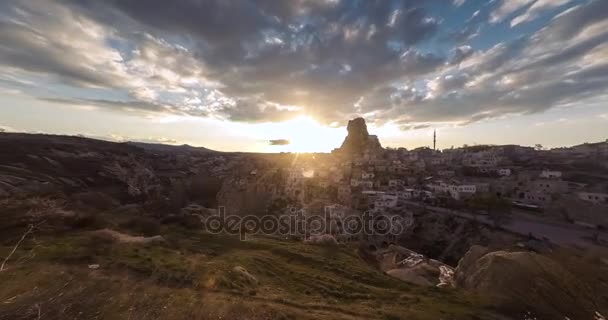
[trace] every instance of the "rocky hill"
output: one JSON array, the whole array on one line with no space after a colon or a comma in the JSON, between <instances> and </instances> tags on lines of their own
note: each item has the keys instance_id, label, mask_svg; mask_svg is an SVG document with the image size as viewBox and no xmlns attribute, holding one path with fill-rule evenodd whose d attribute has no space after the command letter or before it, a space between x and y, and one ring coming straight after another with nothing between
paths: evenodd
<instances>
[{"instance_id":1,"label":"rocky hill","mask_svg":"<svg viewBox=\"0 0 608 320\"><path fill-rule=\"evenodd\" d=\"M595 313L608 314L608 263L603 254L553 249L538 254L518 247L492 251L474 246L455 267L455 262L476 239L468 235L474 227L428 215L422 218L413 235L400 244L412 244L410 249L392 245L372 251L365 243L308 242L277 236L250 235L245 242L234 236L204 232L200 217L212 214L219 200L256 212L272 190L263 189L284 180L284 172L275 169L293 163L294 157L282 155L228 154L188 148L144 148L128 143L114 143L77 137L15 134L0 134L0 155L0 319L362 319L580 319L592 319ZM363 121L353 120L344 149L364 152L381 148L370 140ZM442 263L419 252L447 259Z\"/></svg>"},{"instance_id":2,"label":"rocky hill","mask_svg":"<svg viewBox=\"0 0 608 320\"><path fill-rule=\"evenodd\" d=\"M348 155L363 155L367 153L375 153L381 151L382 147L377 137L378 136L368 134L367 126L363 118L356 118L349 121L347 127L348 134L338 151L341 153Z\"/></svg>"}]
</instances>

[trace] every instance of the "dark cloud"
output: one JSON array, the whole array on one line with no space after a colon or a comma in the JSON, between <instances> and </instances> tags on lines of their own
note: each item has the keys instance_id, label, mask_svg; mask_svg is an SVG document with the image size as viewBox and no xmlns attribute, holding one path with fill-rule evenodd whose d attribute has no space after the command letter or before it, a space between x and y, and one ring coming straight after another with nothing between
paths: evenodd
<instances>
[{"instance_id":1,"label":"dark cloud","mask_svg":"<svg viewBox=\"0 0 608 320\"><path fill-rule=\"evenodd\" d=\"M443 32L441 17L432 16L422 1L254 0L178 0L169 2L158 0L43 0L18 0L0 4L0 9L8 19L0 19L0 83L15 83L33 76L48 82L46 99L50 102L131 111L184 114L245 122L280 121L309 114L323 123L340 122L354 114L363 114L377 123L394 121L404 128L416 128L435 121L467 123L508 114L524 114L538 112L573 101L597 96L608 90L601 50L608 39L608 8L606 0L594 0L572 8L553 18L542 29L507 42L499 42L486 49L462 44L483 31L490 16L505 1L497 1L482 5L476 13L454 30ZM73 94L79 87L109 90L115 99L99 99L100 95ZM65 94L65 87L55 88L58 83L69 87L70 94ZM447 45L435 43L448 39Z\"/></svg>"},{"instance_id":2,"label":"dark cloud","mask_svg":"<svg viewBox=\"0 0 608 320\"><path fill-rule=\"evenodd\" d=\"M56 98L46 97L40 97L39 100L53 103L77 106L85 107L89 106L125 111L156 113L182 113L170 106L154 103L134 100L132 101L118 101L99 99Z\"/></svg>"},{"instance_id":3,"label":"dark cloud","mask_svg":"<svg viewBox=\"0 0 608 320\"><path fill-rule=\"evenodd\" d=\"M217 110L218 115L232 121L245 122L267 122L284 121L295 117L300 114L297 110L284 109L278 106L258 99L253 98L251 99L238 99L232 104L224 105Z\"/></svg>"},{"instance_id":4,"label":"dark cloud","mask_svg":"<svg viewBox=\"0 0 608 320\"><path fill-rule=\"evenodd\" d=\"M73 6L104 25L111 25L118 15L110 12L120 13L159 37L178 34L187 39L199 60L209 67L209 76L223 84L222 92L238 100L243 107L229 107L221 109L231 119L237 121L255 120L267 113L272 121L285 112L271 108L266 112L266 103L277 103L283 105L299 105L324 122L336 120L352 110L354 102L366 91L384 83L405 77L414 77L432 70L444 60L432 54L421 54L408 47L432 36L437 30L438 22L422 8L409 1L333 1L311 0L287 1L176 1L169 6L165 1L127 1L86 2L74 1ZM388 43L393 43L406 49L391 48ZM251 104L262 102L257 108ZM248 109L256 114L247 115Z\"/></svg>"},{"instance_id":5,"label":"dark cloud","mask_svg":"<svg viewBox=\"0 0 608 320\"><path fill-rule=\"evenodd\" d=\"M277 139L275 140L269 140L269 145L274 146L278 146L289 145L290 143L290 141L286 139Z\"/></svg>"},{"instance_id":6,"label":"dark cloud","mask_svg":"<svg viewBox=\"0 0 608 320\"><path fill-rule=\"evenodd\" d=\"M58 77L67 83L79 86L89 86L108 87L121 85L123 81L112 63L101 61L94 61L85 55L81 55L78 50L66 42L48 40L44 30L38 29L32 26L26 26L13 22L0 21L0 64L32 72ZM99 70L91 67L98 66ZM40 19L45 19L41 15ZM93 49L89 47L84 49Z\"/></svg>"}]
</instances>

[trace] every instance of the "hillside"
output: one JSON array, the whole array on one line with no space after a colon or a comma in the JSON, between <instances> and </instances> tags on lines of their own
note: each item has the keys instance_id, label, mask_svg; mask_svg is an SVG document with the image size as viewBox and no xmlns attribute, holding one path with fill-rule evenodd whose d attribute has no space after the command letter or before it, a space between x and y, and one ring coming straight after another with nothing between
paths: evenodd
<instances>
[{"instance_id":1,"label":"hillside","mask_svg":"<svg viewBox=\"0 0 608 320\"><path fill-rule=\"evenodd\" d=\"M0 314L1 319L520 319L531 312L539 319L552 319L555 314L590 320L595 311L606 312L608 303L608 263L595 254L561 250L533 254L523 248L509 248L486 255L466 255L455 270L457 286L436 286L432 283L406 281L419 275L403 268L403 263L421 255L406 249L397 249L389 256L361 241L342 243L311 243L292 237L249 235L244 242L236 236L206 233L199 218L214 212L220 190L250 179L263 186L282 180L264 173L294 162L292 156L219 153L196 149L176 147L145 149L129 143L114 143L77 137L13 134L0 134L0 150L11 150L0 154ZM475 235L476 226L427 214L419 219L413 234L407 239L412 249L444 257L453 267L471 245L489 237L490 229ZM438 277L431 265L446 265L424 258L429 263L415 267L426 276ZM449 237L450 230L458 228L458 238Z\"/></svg>"}]
</instances>

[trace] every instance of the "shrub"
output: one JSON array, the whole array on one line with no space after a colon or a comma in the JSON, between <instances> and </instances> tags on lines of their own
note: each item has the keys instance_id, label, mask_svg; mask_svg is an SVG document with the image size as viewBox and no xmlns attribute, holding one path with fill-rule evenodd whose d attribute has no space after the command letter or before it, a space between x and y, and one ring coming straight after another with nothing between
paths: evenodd
<instances>
[{"instance_id":1,"label":"shrub","mask_svg":"<svg viewBox=\"0 0 608 320\"><path fill-rule=\"evenodd\" d=\"M73 229L100 229L106 227L107 225L106 221L98 215L90 214L77 214L79 215L71 216L66 218L66 224Z\"/></svg>"},{"instance_id":2,"label":"shrub","mask_svg":"<svg viewBox=\"0 0 608 320\"><path fill-rule=\"evenodd\" d=\"M120 226L143 235L148 236L159 235L161 228L159 221L152 218L144 217L135 217Z\"/></svg>"},{"instance_id":3,"label":"shrub","mask_svg":"<svg viewBox=\"0 0 608 320\"><path fill-rule=\"evenodd\" d=\"M78 193L71 196L74 201L88 207L100 210L108 210L116 207L120 204L117 200L107 194L100 192L81 192L83 193Z\"/></svg>"},{"instance_id":4,"label":"shrub","mask_svg":"<svg viewBox=\"0 0 608 320\"><path fill-rule=\"evenodd\" d=\"M392 314L386 313L388 314L384 314L383 319L386 320L399 320L402 318L398 315Z\"/></svg>"}]
</instances>

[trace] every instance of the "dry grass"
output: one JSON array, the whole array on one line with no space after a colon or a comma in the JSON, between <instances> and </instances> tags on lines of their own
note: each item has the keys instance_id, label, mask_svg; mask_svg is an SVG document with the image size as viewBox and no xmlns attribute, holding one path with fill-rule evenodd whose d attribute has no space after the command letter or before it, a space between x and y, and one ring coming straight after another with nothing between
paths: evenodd
<instances>
[{"instance_id":1,"label":"dry grass","mask_svg":"<svg viewBox=\"0 0 608 320\"><path fill-rule=\"evenodd\" d=\"M164 235L167 240L164 244L121 243L97 241L86 232L76 233L70 235L39 238L36 259L0 274L0 319L35 319L39 308L43 319L75 318L86 319L130 318L135 319L384 319L399 316L405 319L466 319L477 313L488 312L472 298L452 290L425 289L394 280L369 266L359 257L354 247L323 247L296 242L285 242L264 238L243 242L233 237L210 235L183 229L166 229ZM239 265L256 279L256 284L238 275L234 270ZM15 256L23 254L31 247L32 243L25 241ZM100 269L89 269L88 264L100 264ZM9 248L0 247L0 255Z\"/></svg>"}]
</instances>

